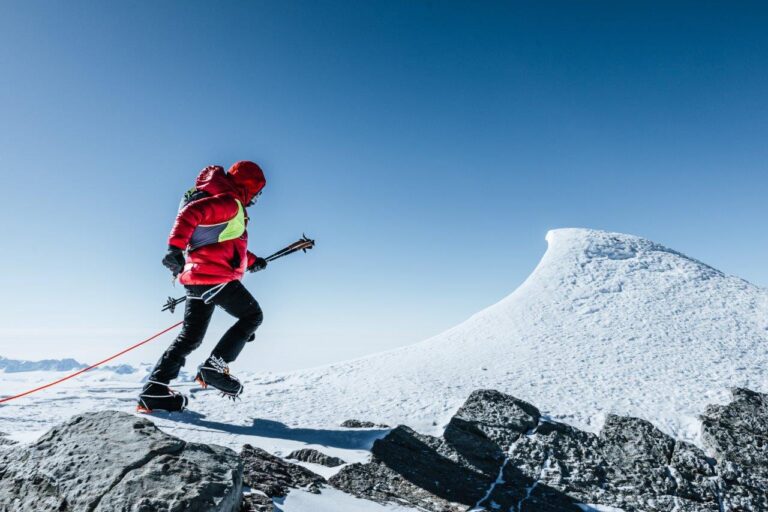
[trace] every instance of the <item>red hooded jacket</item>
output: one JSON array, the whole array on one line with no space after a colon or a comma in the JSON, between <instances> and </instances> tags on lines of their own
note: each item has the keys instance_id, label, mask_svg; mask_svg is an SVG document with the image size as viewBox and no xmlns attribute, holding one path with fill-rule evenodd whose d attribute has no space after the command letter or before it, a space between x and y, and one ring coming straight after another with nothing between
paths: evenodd
<instances>
[{"instance_id":1,"label":"red hooded jacket","mask_svg":"<svg viewBox=\"0 0 768 512\"><path fill-rule=\"evenodd\" d=\"M217 284L241 279L247 267L254 263L256 256L247 249L247 231L243 230L239 237L219 242L215 238L263 188L266 182L262 171L257 164L247 161L241 161L233 165L227 174L220 166L210 166L202 170L196 181L196 189L208 193L208 196L192 201L179 211L168 240L169 245L188 251L184 270L179 276L179 281L185 285L200 285ZM213 241L197 242L213 231Z\"/></svg>"}]
</instances>

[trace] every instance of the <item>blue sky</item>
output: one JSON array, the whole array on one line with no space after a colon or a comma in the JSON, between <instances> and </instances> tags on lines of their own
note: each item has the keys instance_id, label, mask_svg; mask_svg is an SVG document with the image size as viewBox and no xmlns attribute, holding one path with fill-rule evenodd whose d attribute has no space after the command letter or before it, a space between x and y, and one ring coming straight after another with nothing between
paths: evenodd
<instances>
[{"instance_id":1,"label":"blue sky","mask_svg":"<svg viewBox=\"0 0 768 512\"><path fill-rule=\"evenodd\" d=\"M530 273L545 250L544 235L549 228L583 226L640 234L763 286L768 285L765 226L768 177L768 10L758 2L457 2L415 1L351 2L1 2L0 9L0 157L4 192L0 207L3 234L0 355L29 358L73 356L92 361L174 322L174 317L157 311L166 296L180 293L159 263L179 198L204 165L252 158L264 167L269 184L251 215L251 249L268 254L306 232L319 241L315 253L288 257L246 281L267 315L257 343L248 347L237 366L254 370L311 366L414 342L444 330L509 293ZM170 341L168 337L127 358L128 362L153 361ZM189 361L200 361L230 320L220 311L205 347Z\"/></svg>"}]
</instances>

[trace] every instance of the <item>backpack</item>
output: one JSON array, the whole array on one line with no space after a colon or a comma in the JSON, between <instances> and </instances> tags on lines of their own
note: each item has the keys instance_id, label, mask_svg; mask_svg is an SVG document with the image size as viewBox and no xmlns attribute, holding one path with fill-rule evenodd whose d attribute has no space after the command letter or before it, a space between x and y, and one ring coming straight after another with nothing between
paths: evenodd
<instances>
[{"instance_id":1,"label":"backpack","mask_svg":"<svg viewBox=\"0 0 768 512\"><path fill-rule=\"evenodd\" d=\"M195 186L185 192L179 204L178 210L180 211L190 203L197 200L210 196L210 193L197 189Z\"/></svg>"}]
</instances>

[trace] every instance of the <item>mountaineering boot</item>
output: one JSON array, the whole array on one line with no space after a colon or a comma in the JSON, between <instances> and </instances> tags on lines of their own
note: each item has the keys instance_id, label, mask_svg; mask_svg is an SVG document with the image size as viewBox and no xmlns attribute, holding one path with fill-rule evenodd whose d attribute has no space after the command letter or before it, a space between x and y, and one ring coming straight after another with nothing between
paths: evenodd
<instances>
[{"instance_id":1,"label":"mountaineering boot","mask_svg":"<svg viewBox=\"0 0 768 512\"><path fill-rule=\"evenodd\" d=\"M205 389L210 385L218 390L223 394L234 399L238 397L243 391L243 387L239 380L230 374L227 363L222 358L212 355L199 367L195 380Z\"/></svg>"},{"instance_id":2,"label":"mountaineering boot","mask_svg":"<svg viewBox=\"0 0 768 512\"><path fill-rule=\"evenodd\" d=\"M176 412L183 411L186 407L188 400L186 396L179 392L170 389L167 384L160 382L149 380L145 385L139 397L137 408L137 412L144 413L150 413L156 410L164 410L170 412Z\"/></svg>"}]
</instances>

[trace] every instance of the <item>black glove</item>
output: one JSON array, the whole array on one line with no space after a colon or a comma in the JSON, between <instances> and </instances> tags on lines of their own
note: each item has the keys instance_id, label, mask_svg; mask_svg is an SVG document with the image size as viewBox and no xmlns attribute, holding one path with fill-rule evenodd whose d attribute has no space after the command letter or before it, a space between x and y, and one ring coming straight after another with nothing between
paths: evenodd
<instances>
[{"instance_id":1,"label":"black glove","mask_svg":"<svg viewBox=\"0 0 768 512\"><path fill-rule=\"evenodd\" d=\"M174 277L181 273L185 264L185 259L182 250L174 246L169 246L167 252L162 261L162 264L171 271Z\"/></svg>"},{"instance_id":2,"label":"black glove","mask_svg":"<svg viewBox=\"0 0 768 512\"><path fill-rule=\"evenodd\" d=\"M258 257L256 257L253 264L246 269L250 272L255 272L260 271L266 268L267 266L267 262L264 258Z\"/></svg>"}]
</instances>

